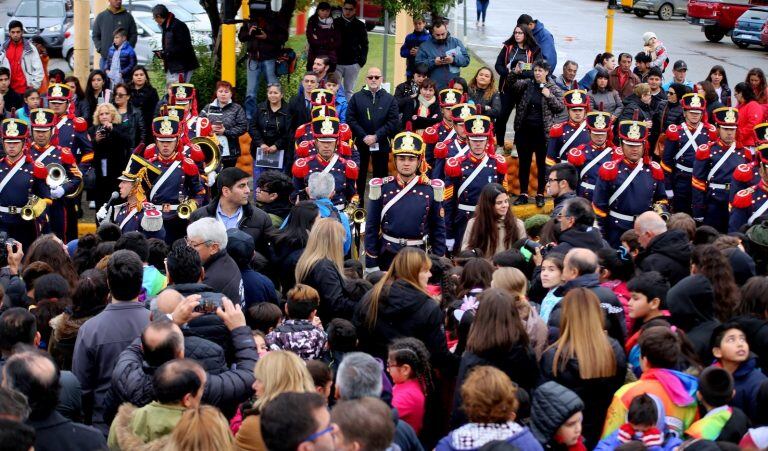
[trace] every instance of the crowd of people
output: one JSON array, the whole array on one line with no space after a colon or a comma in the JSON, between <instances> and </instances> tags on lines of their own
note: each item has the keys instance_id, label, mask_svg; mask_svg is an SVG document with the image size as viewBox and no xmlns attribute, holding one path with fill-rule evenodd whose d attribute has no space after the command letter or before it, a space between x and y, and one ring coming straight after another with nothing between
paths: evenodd
<instances>
[{"instance_id":1,"label":"crowd of people","mask_svg":"<svg viewBox=\"0 0 768 451\"><path fill-rule=\"evenodd\" d=\"M724 69L715 65L705 81L690 82L685 61L675 61L665 82L671 55L653 33L645 33L640 54L602 54L578 81L578 64L568 60L557 77L554 40L541 22L522 14L494 68L482 67L469 82L456 76L470 61L466 49L438 19L428 31L418 18L400 53L408 62L409 79L388 94L380 68L368 67L362 90L353 83L367 59L367 43L345 47L345 36L362 33L349 0L336 20L322 2L308 24L311 57L297 97L284 99L281 85L270 78L273 24L243 25L239 38L248 44L249 91L267 78L266 101L246 97L245 109L233 101L233 86L221 80L207 105L188 78L194 66L166 66L169 83L162 99L130 55L131 26L118 0L112 0L96 28L107 55L80 92L78 79L51 76L17 91L34 51L12 25L0 82L6 104L24 103L0 122L3 154L0 167L0 448L17 450L161 449L166 450L543 450L760 450L768 448L768 135L766 76L755 68L730 91ZM538 165L537 206L553 200L553 212L518 219L512 206L526 204L533 157ZM78 237L77 215L90 173L98 228ZM237 167L240 135L252 134L253 172ZM167 32L185 33L160 4L152 13ZM514 155L505 155L505 125L514 112ZM517 157L519 174L510 174L508 163ZM508 188L518 175L520 193Z\"/></svg>"}]
</instances>

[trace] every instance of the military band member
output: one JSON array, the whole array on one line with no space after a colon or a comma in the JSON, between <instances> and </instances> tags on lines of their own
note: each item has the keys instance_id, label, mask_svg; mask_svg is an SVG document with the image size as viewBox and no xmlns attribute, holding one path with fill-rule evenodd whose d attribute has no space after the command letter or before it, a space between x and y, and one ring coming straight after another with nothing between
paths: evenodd
<instances>
[{"instance_id":1,"label":"military band member","mask_svg":"<svg viewBox=\"0 0 768 451\"><path fill-rule=\"evenodd\" d=\"M125 169L119 177L119 197L123 202L112 205L105 209L105 214L103 218L96 217L99 221L107 220L119 226L123 234L134 231L142 232L148 238L165 239L162 214L154 205L148 202L146 196L160 175L160 170L138 155L132 155Z\"/></svg>"},{"instance_id":2,"label":"military band member","mask_svg":"<svg viewBox=\"0 0 768 451\"><path fill-rule=\"evenodd\" d=\"M576 190L577 196L592 200L599 169L603 163L623 158L622 149L611 147L608 136L612 125L610 113L596 111L587 114L586 121L590 139L589 143L580 145L570 150L567 156L567 161L575 166L579 172L579 183Z\"/></svg>"},{"instance_id":3,"label":"military band member","mask_svg":"<svg viewBox=\"0 0 768 451\"><path fill-rule=\"evenodd\" d=\"M30 111L30 117L32 133L32 144L29 148L29 153L35 162L42 163L48 169L49 175L48 180L50 191L51 204L48 209L48 225L52 233L56 234L59 238L64 239L68 236L66 212L64 197L75 198L80 194L83 188L83 177L78 167L74 156L68 148L53 145L51 142L55 113L49 109L38 108Z\"/></svg>"},{"instance_id":4,"label":"military band member","mask_svg":"<svg viewBox=\"0 0 768 451\"><path fill-rule=\"evenodd\" d=\"M738 112L737 108L723 107L712 111L714 121L717 125L717 140L698 147L695 154L692 183L693 191L693 216L696 221L711 226L724 233L728 227L728 206L735 193L757 182L755 168L751 165L752 155L748 150L738 147L736 143L736 131L738 119Z\"/></svg>"},{"instance_id":5,"label":"military band member","mask_svg":"<svg viewBox=\"0 0 768 451\"><path fill-rule=\"evenodd\" d=\"M343 210L346 206L356 195L356 181L358 174L358 166L354 161L345 159L337 153L339 130L339 122L338 118L327 116L321 118L319 117L313 120L312 126L317 154L311 157L297 159L292 168L294 184L294 197L299 195L306 190L308 177L311 173L318 172L330 173L335 178L335 191L331 200L338 210Z\"/></svg>"},{"instance_id":6,"label":"military band member","mask_svg":"<svg viewBox=\"0 0 768 451\"><path fill-rule=\"evenodd\" d=\"M212 127L208 118L200 117L197 110L196 90L193 84L189 83L175 83L171 85L171 95L169 104L184 107L184 114L181 120L185 122L184 129L190 139L200 136L209 137L213 135Z\"/></svg>"},{"instance_id":7,"label":"military band member","mask_svg":"<svg viewBox=\"0 0 768 451\"><path fill-rule=\"evenodd\" d=\"M469 151L469 147L466 128L464 122L466 118L476 114L476 106L465 103L461 103L450 108L451 118L453 129L446 139L436 144L433 151L434 161L434 165L432 171L432 176L446 181L446 189L449 186L445 177L444 168L446 159L448 158L465 155ZM450 197L446 195L446 199Z\"/></svg>"},{"instance_id":8,"label":"military band member","mask_svg":"<svg viewBox=\"0 0 768 451\"><path fill-rule=\"evenodd\" d=\"M75 116L72 101L73 93L68 84L52 83L48 86L47 95L49 107L55 114L53 136L50 142L61 147L70 149L75 158L81 173L86 174L91 167L93 156L93 147L91 139L87 132L87 123L85 119ZM67 228L66 226L67 236L62 238L67 242L77 238L78 227L77 222L80 215L80 203L83 196L79 195L73 198L65 197L64 201L66 210Z\"/></svg>"},{"instance_id":9,"label":"military band member","mask_svg":"<svg viewBox=\"0 0 768 451\"><path fill-rule=\"evenodd\" d=\"M758 172L760 175L760 179L756 184L737 192L731 203L731 213L728 222L728 232L741 232L741 228L745 225L753 225L757 219L768 215L768 144L760 144L757 148L755 158L758 162Z\"/></svg>"},{"instance_id":10,"label":"military band member","mask_svg":"<svg viewBox=\"0 0 768 451\"><path fill-rule=\"evenodd\" d=\"M453 124L452 107L462 102L463 97L461 92L451 88L440 90L437 97L442 114L442 121L436 125L425 129L423 136L426 145L425 152L425 160L429 168L433 168L435 164L434 149L436 144L453 138L456 133L453 129Z\"/></svg>"},{"instance_id":11,"label":"military band member","mask_svg":"<svg viewBox=\"0 0 768 451\"><path fill-rule=\"evenodd\" d=\"M625 231L633 228L635 217L644 212L652 209L655 203L660 204L659 208L666 208L667 201L664 186L664 175L661 166L655 162L651 162L649 156L644 151L648 137L647 125L643 122L630 120L619 122L619 134L624 158L620 161L604 162L599 171L593 198L593 207L604 236L612 247L617 248L621 245L620 238Z\"/></svg>"},{"instance_id":12,"label":"military band member","mask_svg":"<svg viewBox=\"0 0 768 451\"><path fill-rule=\"evenodd\" d=\"M180 135L180 123L176 119L164 116L153 119L152 129L156 144L149 145L147 149L152 156L148 160L151 165L161 172L146 198L163 213L163 225L166 234L165 239L169 244L176 240L185 236L188 223L188 217L180 217L178 211L181 206L183 210L193 210L200 205L205 194L205 188L201 180L197 165L189 158L184 156L185 150Z\"/></svg>"},{"instance_id":13,"label":"military band member","mask_svg":"<svg viewBox=\"0 0 768 451\"><path fill-rule=\"evenodd\" d=\"M25 251L37 237L40 231L39 225L35 218L43 214L50 197L49 188L46 184L47 171L44 165L35 161L28 155L24 154L24 147L29 131L27 122L17 119L4 119L1 128L5 157L0 160L0 230L7 233L8 237L20 242ZM27 205L32 206L34 211L32 216L22 215L23 209Z\"/></svg>"},{"instance_id":14,"label":"military band member","mask_svg":"<svg viewBox=\"0 0 768 451\"><path fill-rule=\"evenodd\" d=\"M452 198L446 198L444 205L447 220L453 225L452 230L453 248L457 253L460 249L462 240L468 221L473 215L482 190L485 185L493 182L503 184L507 170L507 165L503 156L488 154L491 149L492 123L489 117L480 115L466 117L464 124L469 141L469 151L462 156L451 157L446 161L445 170L446 177L450 178L454 190Z\"/></svg>"},{"instance_id":15,"label":"military band member","mask_svg":"<svg viewBox=\"0 0 768 451\"><path fill-rule=\"evenodd\" d=\"M567 152L572 148L577 147L582 144L587 144L590 139L589 132L586 128L587 124L585 121L586 111L590 101L587 91L578 89L565 92L563 96L563 100L568 113L568 120L551 127L549 137L546 159L547 167L567 160Z\"/></svg>"},{"instance_id":16,"label":"military band member","mask_svg":"<svg viewBox=\"0 0 768 451\"><path fill-rule=\"evenodd\" d=\"M441 180L431 180L423 174L419 176L418 171L426 146L421 137L416 133L408 131L397 134L393 141L393 153L397 176L371 179L369 183L369 200L367 207L365 242L366 264L366 271L387 270L398 251L407 246L414 246L424 249L431 248L430 253L441 257L446 251L444 211L441 205L444 185Z\"/></svg>"},{"instance_id":17,"label":"military band member","mask_svg":"<svg viewBox=\"0 0 768 451\"><path fill-rule=\"evenodd\" d=\"M295 159L311 157L317 154L317 150L315 146L315 139L312 132L312 121L299 127L296 133L297 138L295 145ZM337 145L337 153L347 159L352 159L355 163L359 165L360 159L359 153L353 142L352 137L351 130L347 124L339 122L339 137ZM334 107L321 105L312 107L311 114L312 120L319 117L322 118L328 116L338 118Z\"/></svg>"},{"instance_id":18,"label":"military band member","mask_svg":"<svg viewBox=\"0 0 768 451\"><path fill-rule=\"evenodd\" d=\"M684 111L685 122L681 125L671 124L666 131L666 139L662 156L661 166L665 174L665 188L667 196L670 201L672 211L692 214L692 176L696 149L712 140L717 138L717 131L715 127L702 121L702 117L706 109L706 100L697 93L688 93L681 98L680 103Z\"/></svg>"}]
</instances>

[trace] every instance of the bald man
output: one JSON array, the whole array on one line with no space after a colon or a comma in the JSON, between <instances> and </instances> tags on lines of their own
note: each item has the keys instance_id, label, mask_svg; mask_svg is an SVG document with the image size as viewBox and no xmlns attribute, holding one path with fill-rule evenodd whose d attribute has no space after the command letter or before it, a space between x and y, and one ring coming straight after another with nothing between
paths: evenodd
<instances>
[{"instance_id":1,"label":"bald man","mask_svg":"<svg viewBox=\"0 0 768 451\"><path fill-rule=\"evenodd\" d=\"M651 271L659 271L669 282L671 286L675 284L690 274L690 260L692 249L692 245L687 234L684 230L668 230L666 223L657 213L651 211L640 214L635 220L634 229L638 235L638 241L643 248L635 258L635 265L644 272Z\"/></svg>"},{"instance_id":2,"label":"bald man","mask_svg":"<svg viewBox=\"0 0 768 451\"><path fill-rule=\"evenodd\" d=\"M396 99L392 95L382 88L383 78L382 71L376 67L370 67L366 75L366 88L357 92L349 99L346 119L353 133L360 155L360 169L357 184L357 191L360 198L360 205L363 206L369 161L373 162L373 177L386 177L388 173L388 155L390 151L390 139L399 131L399 112Z\"/></svg>"},{"instance_id":3,"label":"bald man","mask_svg":"<svg viewBox=\"0 0 768 451\"><path fill-rule=\"evenodd\" d=\"M566 282L563 286L564 294L575 288L586 288L593 292L597 297L606 316L606 328L609 335L620 343L624 343L627 331L624 313L624 308L610 288L600 286L598 274L599 265L597 256L593 251L583 248L573 248L565 256L562 278ZM550 313L548 324L552 327L559 327L562 301Z\"/></svg>"}]
</instances>

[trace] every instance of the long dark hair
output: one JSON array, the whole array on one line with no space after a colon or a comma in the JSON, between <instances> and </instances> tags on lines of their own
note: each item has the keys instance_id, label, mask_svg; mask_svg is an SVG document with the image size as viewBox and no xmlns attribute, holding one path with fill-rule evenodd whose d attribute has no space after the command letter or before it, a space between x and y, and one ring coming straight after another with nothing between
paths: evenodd
<instances>
[{"instance_id":1,"label":"long dark hair","mask_svg":"<svg viewBox=\"0 0 768 451\"><path fill-rule=\"evenodd\" d=\"M757 89L752 92L755 94L755 100L758 100L760 96L765 96L766 89L768 88L768 83L765 74L762 69L756 67L749 70L746 76L745 81L752 91L752 89L750 79L751 76L758 76L759 82Z\"/></svg>"},{"instance_id":2,"label":"long dark hair","mask_svg":"<svg viewBox=\"0 0 768 451\"><path fill-rule=\"evenodd\" d=\"M461 298L469 293L474 288L486 289L490 287L492 278L493 266L488 260L481 258L470 258L465 264L461 273L460 279L459 294L458 298Z\"/></svg>"},{"instance_id":3,"label":"long dark hair","mask_svg":"<svg viewBox=\"0 0 768 451\"><path fill-rule=\"evenodd\" d=\"M505 41L504 40L504 45L508 45L517 46L514 35L514 31L519 28L523 32L524 36L523 45L528 49L532 50L540 48L535 38L532 33L527 27L520 25L516 25L513 29L512 35Z\"/></svg>"},{"instance_id":4,"label":"long dark hair","mask_svg":"<svg viewBox=\"0 0 768 451\"><path fill-rule=\"evenodd\" d=\"M716 318L721 321L725 321L729 319L739 304L741 294L736 284L729 260L724 254L713 245L709 244L701 245L695 247L691 255L691 263L697 266L697 273L706 277L712 285L714 294L714 304L713 308Z\"/></svg>"},{"instance_id":5,"label":"long dark hair","mask_svg":"<svg viewBox=\"0 0 768 451\"><path fill-rule=\"evenodd\" d=\"M89 74L86 85L85 92L85 99L88 103L90 111L89 112L91 115L94 112L98 102L96 95L92 86L92 81L94 77L98 75L102 77L103 81L103 85L102 92L106 91L109 87L109 79L106 74L106 73L98 69L95 69Z\"/></svg>"},{"instance_id":6,"label":"long dark hair","mask_svg":"<svg viewBox=\"0 0 768 451\"><path fill-rule=\"evenodd\" d=\"M132 89L137 89L133 83L133 76L137 71L141 71L144 73L146 80L144 87L152 88L151 82L149 76L147 69L141 65L137 65L131 72L131 77L128 82L128 86Z\"/></svg>"},{"instance_id":7,"label":"long dark hair","mask_svg":"<svg viewBox=\"0 0 768 451\"><path fill-rule=\"evenodd\" d=\"M752 88L751 85L746 82L739 82L734 88L734 92L742 95L743 99L743 103L746 104L752 101L757 101L757 97L756 94Z\"/></svg>"},{"instance_id":8,"label":"long dark hair","mask_svg":"<svg viewBox=\"0 0 768 451\"><path fill-rule=\"evenodd\" d=\"M601 53L597 54L595 58L593 63L593 67L599 66L604 67L603 64L605 60L609 60L612 58L614 58L614 54L610 52L603 52L605 53Z\"/></svg>"},{"instance_id":9,"label":"long dark hair","mask_svg":"<svg viewBox=\"0 0 768 451\"><path fill-rule=\"evenodd\" d=\"M64 79L64 83L68 83L73 82L75 85L75 96L77 100L84 98L84 92L81 86L79 79L75 76L69 76Z\"/></svg>"},{"instance_id":10,"label":"long dark hair","mask_svg":"<svg viewBox=\"0 0 768 451\"><path fill-rule=\"evenodd\" d=\"M720 99L711 81L705 80L701 82L700 81L699 85L704 92L704 96L708 106L713 103L719 101Z\"/></svg>"},{"instance_id":11,"label":"long dark hair","mask_svg":"<svg viewBox=\"0 0 768 451\"><path fill-rule=\"evenodd\" d=\"M73 299L72 318L82 318L94 315L100 311L107 305L109 297L109 290L106 273L104 271L96 269L88 269L81 274L79 281L72 297Z\"/></svg>"},{"instance_id":12,"label":"long dark hair","mask_svg":"<svg viewBox=\"0 0 768 451\"><path fill-rule=\"evenodd\" d=\"M710 70L708 76L706 77L706 81L712 82L711 77L714 73L718 73L722 75L721 87L722 86L728 86L728 82L726 72L723 66L719 65L714 65Z\"/></svg>"},{"instance_id":13,"label":"long dark hair","mask_svg":"<svg viewBox=\"0 0 768 451\"><path fill-rule=\"evenodd\" d=\"M741 288L741 301L737 310L733 313L761 319L765 319L768 312L768 278L761 276L753 276Z\"/></svg>"},{"instance_id":14,"label":"long dark hair","mask_svg":"<svg viewBox=\"0 0 768 451\"><path fill-rule=\"evenodd\" d=\"M312 227L319 213L319 207L312 201L303 201L291 208L286 226L281 230L275 233L274 238L275 247L284 247L292 249L301 248L305 247L309 236L309 231Z\"/></svg>"},{"instance_id":15,"label":"long dark hair","mask_svg":"<svg viewBox=\"0 0 768 451\"><path fill-rule=\"evenodd\" d=\"M600 88L598 86L597 82L599 78L604 78L609 81L610 81L609 73L603 67L598 67L595 77L590 87L590 92L600 92ZM610 82L603 89L604 92L610 92L614 90Z\"/></svg>"},{"instance_id":16,"label":"long dark hair","mask_svg":"<svg viewBox=\"0 0 768 451\"><path fill-rule=\"evenodd\" d=\"M484 291L478 296L479 306L475 317L470 328L465 349L478 355L492 350L508 351L518 345L525 347L530 341L515 305L518 297L500 289L491 288Z\"/></svg>"},{"instance_id":17,"label":"long dark hair","mask_svg":"<svg viewBox=\"0 0 768 451\"><path fill-rule=\"evenodd\" d=\"M24 267L35 261L41 261L49 264L54 271L64 277L72 291L76 285L78 280L77 272L72 261L55 235L51 234L47 234L39 237L31 244L24 258Z\"/></svg>"},{"instance_id":18,"label":"long dark hair","mask_svg":"<svg viewBox=\"0 0 768 451\"><path fill-rule=\"evenodd\" d=\"M479 197L473 226L469 240L469 249L480 248L486 255L491 256L496 253L499 239L499 233L497 223L501 220L505 228L504 248L509 249L519 236L518 224L511 205L503 218L498 218L495 209L496 197L508 193L503 186L497 183L490 183L483 188Z\"/></svg>"}]
</instances>

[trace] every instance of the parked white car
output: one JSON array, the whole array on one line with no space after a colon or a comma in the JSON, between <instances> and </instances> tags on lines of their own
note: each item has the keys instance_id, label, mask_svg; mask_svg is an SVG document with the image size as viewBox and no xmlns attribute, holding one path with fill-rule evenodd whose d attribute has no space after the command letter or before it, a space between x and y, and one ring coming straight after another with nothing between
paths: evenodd
<instances>
[{"instance_id":1,"label":"parked white car","mask_svg":"<svg viewBox=\"0 0 768 451\"><path fill-rule=\"evenodd\" d=\"M153 51L162 49L161 38L161 30L158 24L154 20L150 12L138 11L134 11L132 14L136 22L138 35L137 42L135 48L137 59L137 64L142 65L146 65L150 64L154 57ZM74 31L72 27L65 32L65 39L62 49L62 54L66 59L70 67L74 70ZM209 47L213 44L209 33L205 33L190 31L194 46L203 45ZM89 36L90 46L89 56L95 52L93 44ZM91 18L91 25L93 22L93 15Z\"/></svg>"}]
</instances>

